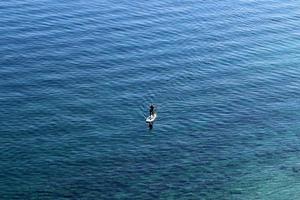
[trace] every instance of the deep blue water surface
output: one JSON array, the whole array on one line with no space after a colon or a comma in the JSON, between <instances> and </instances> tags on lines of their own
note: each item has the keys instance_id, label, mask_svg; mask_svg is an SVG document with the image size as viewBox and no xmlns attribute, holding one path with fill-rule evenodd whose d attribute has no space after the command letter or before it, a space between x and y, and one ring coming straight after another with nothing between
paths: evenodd
<instances>
[{"instance_id":1,"label":"deep blue water surface","mask_svg":"<svg viewBox=\"0 0 300 200\"><path fill-rule=\"evenodd\" d=\"M11 0L0 2L0 193L0 199L239 199L251 200L258 199L283 200L300 199L300 2L295 0L185 0L143 0L139 1L121 0L76 0L72 1L50 0ZM144 122L150 102L158 105L158 120L150 132Z\"/></svg>"}]
</instances>

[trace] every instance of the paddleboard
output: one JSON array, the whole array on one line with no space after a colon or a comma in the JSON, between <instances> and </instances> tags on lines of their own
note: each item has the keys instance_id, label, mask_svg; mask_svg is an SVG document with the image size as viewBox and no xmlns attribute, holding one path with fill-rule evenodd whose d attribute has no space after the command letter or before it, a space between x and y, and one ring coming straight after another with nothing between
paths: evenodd
<instances>
[{"instance_id":1,"label":"paddleboard","mask_svg":"<svg viewBox=\"0 0 300 200\"><path fill-rule=\"evenodd\" d=\"M155 121L157 117L157 113L155 112L154 111L153 115L150 116L146 118L146 122L149 123L151 123Z\"/></svg>"}]
</instances>

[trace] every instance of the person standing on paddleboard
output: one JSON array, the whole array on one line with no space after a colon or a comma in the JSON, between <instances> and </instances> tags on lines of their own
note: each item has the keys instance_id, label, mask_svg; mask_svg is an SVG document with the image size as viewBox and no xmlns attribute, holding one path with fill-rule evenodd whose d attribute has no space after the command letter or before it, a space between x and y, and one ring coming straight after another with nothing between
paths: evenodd
<instances>
[{"instance_id":1,"label":"person standing on paddleboard","mask_svg":"<svg viewBox=\"0 0 300 200\"><path fill-rule=\"evenodd\" d=\"M150 111L150 115L151 117L154 113L154 105L152 103L150 106L149 113Z\"/></svg>"}]
</instances>

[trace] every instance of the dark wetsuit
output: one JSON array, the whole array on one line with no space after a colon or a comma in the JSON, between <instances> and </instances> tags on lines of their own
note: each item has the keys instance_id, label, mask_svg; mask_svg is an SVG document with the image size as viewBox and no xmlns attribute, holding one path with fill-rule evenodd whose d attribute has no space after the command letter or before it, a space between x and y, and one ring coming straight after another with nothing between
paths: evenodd
<instances>
[{"instance_id":1,"label":"dark wetsuit","mask_svg":"<svg viewBox=\"0 0 300 200\"><path fill-rule=\"evenodd\" d=\"M153 127L153 123L149 123L149 129L152 129Z\"/></svg>"},{"instance_id":2,"label":"dark wetsuit","mask_svg":"<svg viewBox=\"0 0 300 200\"><path fill-rule=\"evenodd\" d=\"M154 112L154 106L152 104L150 107L149 113L150 111L150 117Z\"/></svg>"}]
</instances>

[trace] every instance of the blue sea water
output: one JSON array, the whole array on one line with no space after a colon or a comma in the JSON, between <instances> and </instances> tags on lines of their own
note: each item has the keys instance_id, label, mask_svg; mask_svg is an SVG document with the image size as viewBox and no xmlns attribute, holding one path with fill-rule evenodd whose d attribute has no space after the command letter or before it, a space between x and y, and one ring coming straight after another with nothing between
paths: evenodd
<instances>
[{"instance_id":1,"label":"blue sea water","mask_svg":"<svg viewBox=\"0 0 300 200\"><path fill-rule=\"evenodd\" d=\"M122 0L78 0L72 1L50 0L11 0L0 1L0 199L243 199L247 200L258 199L286 200L300 199L300 4L297 0L278 1L274 0L163 0L136 1ZM144 121L150 103L157 104L158 119L150 132Z\"/></svg>"}]
</instances>

